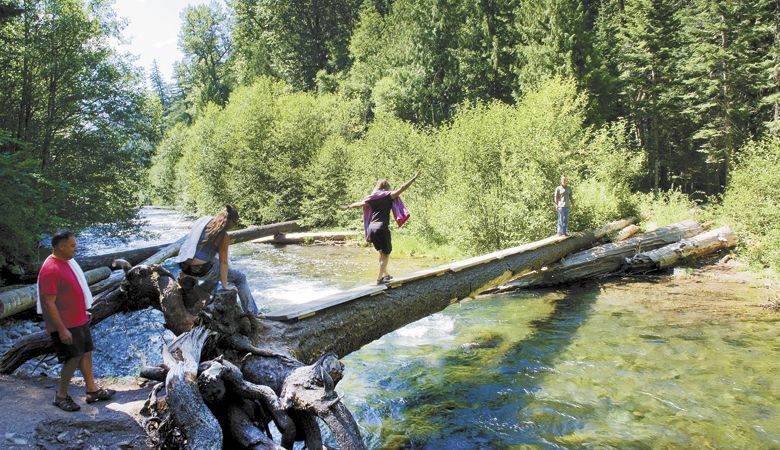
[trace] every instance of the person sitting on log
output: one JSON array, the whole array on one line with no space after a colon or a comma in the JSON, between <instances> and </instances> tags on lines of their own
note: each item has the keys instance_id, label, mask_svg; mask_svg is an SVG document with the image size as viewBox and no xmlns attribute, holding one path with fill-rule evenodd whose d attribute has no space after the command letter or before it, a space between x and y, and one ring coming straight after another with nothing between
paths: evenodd
<instances>
[{"instance_id":1,"label":"person sitting on log","mask_svg":"<svg viewBox=\"0 0 780 450\"><path fill-rule=\"evenodd\" d=\"M70 381L78 367L81 371L86 384L86 402L91 403L112 398L116 392L111 389L100 388L96 385L93 373L92 354L94 347L89 325L92 296L86 279L82 270L74 258L77 246L75 236L72 232L62 231L55 234L51 239L52 253L41 266L37 281L38 293L38 313L42 314L59 362L63 364L60 374L59 386L53 404L62 410L71 412L80 410L80 406L70 396L68 392Z\"/></svg>"},{"instance_id":2,"label":"person sitting on log","mask_svg":"<svg viewBox=\"0 0 780 450\"><path fill-rule=\"evenodd\" d=\"M400 194L406 190L416 179L421 172L418 169L414 176L394 192L386 179L378 180L371 195L367 196L361 201L341 206L342 209L363 207L363 215L365 239L373 244L374 248L379 251L379 272L376 284L384 284L391 280L392 276L387 272L387 266L392 249L391 234L389 228L389 215L392 210L396 222L400 228L407 221L410 215L400 198Z\"/></svg>"},{"instance_id":3,"label":"person sitting on log","mask_svg":"<svg viewBox=\"0 0 780 450\"><path fill-rule=\"evenodd\" d=\"M571 188L567 186L567 177L562 175L560 185L555 189L554 196L554 202L555 208L558 214L557 231L557 235L562 236L568 236L568 223L570 208L574 206L572 192Z\"/></svg>"},{"instance_id":4,"label":"person sitting on log","mask_svg":"<svg viewBox=\"0 0 780 450\"><path fill-rule=\"evenodd\" d=\"M224 290L229 290L228 281L234 283L240 300L244 312L255 314L259 312L247 281L246 275L240 271L229 267L228 257L229 237L227 232L238 224L239 215L236 209L229 205L214 217L207 216L198 220L187 236L177 256L174 260L185 274L202 279L205 287L211 293L220 281Z\"/></svg>"}]
</instances>

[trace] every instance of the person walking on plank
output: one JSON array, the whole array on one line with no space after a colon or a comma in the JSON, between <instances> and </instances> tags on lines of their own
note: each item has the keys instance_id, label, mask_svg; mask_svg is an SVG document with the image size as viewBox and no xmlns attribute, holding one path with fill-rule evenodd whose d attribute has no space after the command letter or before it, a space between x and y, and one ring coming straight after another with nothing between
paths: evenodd
<instances>
[{"instance_id":1,"label":"person walking on plank","mask_svg":"<svg viewBox=\"0 0 780 450\"><path fill-rule=\"evenodd\" d=\"M363 207L364 232L366 240L372 243L374 247L379 253L379 273L377 279L377 284L384 284L391 280L392 276L387 272L387 267L392 248L391 234L389 228L389 217L391 210L399 228L409 219L410 215L399 196L416 180L420 173L418 169L414 176L396 190L392 190L386 178L377 181L372 194L357 202L341 206L342 209Z\"/></svg>"}]
</instances>

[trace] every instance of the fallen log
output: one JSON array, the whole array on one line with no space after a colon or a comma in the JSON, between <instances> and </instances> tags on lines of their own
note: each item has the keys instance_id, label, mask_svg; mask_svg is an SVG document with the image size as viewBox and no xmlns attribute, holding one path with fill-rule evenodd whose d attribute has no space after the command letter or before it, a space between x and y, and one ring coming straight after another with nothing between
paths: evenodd
<instances>
[{"instance_id":1,"label":"fallen log","mask_svg":"<svg viewBox=\"0 0 780 450\"><path fill-rule=\"evenodd\" d=\"M171 257L176 255L184 242L185 236L172 243L132 250L125 252L118 252L86 258L87 260L102 261L107 261L106 266L113 265L113 257L128 254L133 254L133 260L127 260L131 265L148 265L159 264ZM15 290L0 293L0 319L34 307L35 303L35 284L25 286ZM266 236L301 229L297 221L289 221L269 225L255 226L229 233L231 244L244 242ZM104 280L94 288L89 286L93 294L115 289L124 278L123 273L119 271L112 272L105 266L104 268L96 269L94 273L100 273L101 278L88 279L90 285L99 281ZM145 256L141 261L137 258L141 256ZM93 273L91 269L84 274ZM82 260L77 258L80 265ZM108 260L109 255L112 259Z\"/></svg>"},{"instance_id":2,"label":"fallen log","mask_svg":"<svg viewBox=\"0 0 780 450\"><path fill-rule=\"evenodd\" d=\"M490 287L502 283L516 275L549 265L569 254L592 246L596 241L629 225L633 219L613 222L592 232L574 233L569 237L556 236L533 243L426 270L394 280L386 286L378 286L358 292L358 296L348 302L337 303L313 314L304 311L290 320L259 319L265 339L277 352L290 354L304 363L313 363L322 353L332 352L340 358L392 331L439 311L462 299L475 296ZM252 366L254 360L251 356L245 364Z\"/></svg>"},{"instance_id":3,"label":"fallen log","mask_svg":"<svg viewBox=\"0 0 780 450\"><path fill-rule=\"evenodd\" d=\"M256 239L266 236L273 235L281 233L302 231L304 228L296 221L288 221L267 225L253 226L240 230L229 232L230 240L231 244L250 241Z\"/></svg>"},{"instance_id":4,"label":"fallen log","mask_svg":"<svg viewBox=\"0 0 780 450\"><path fill-rule=\"evenodd\" d=\"M707 255L722 249L734 247L738 242L738 236L728 227L723 227L656 249L651 251L639 253L624 260L623 271L630 273L644 273L670 267L676 264L682 259L693 258Z\"/></svg>"},{"instance_id":5,"label":"fallen log","mask_svg":"<svg viewBox=\"0 0 780 450\"><path fill-rule=\"evenodd\" d=\"M626 227L620 231L614 240L616 242L620 242L632 237L641 231L640 227L633 224Z\"/></svg>"},{"instance_id":6,"label":"fallen log","mask_svg":"<svg viewBox=\"0 0 780 450\"><path fill-rule=\"evenodd\" d=\"M305 440L308 448L321 448L322 440L315 420L318 416L330 428L339 448L364 448L358 427L334 390L344 366L337 359L400 327L441 310L458 300L476 295L487 287L508 279L514 275L550 264L568 254L587 248L599 239L628 225L630 221L622 220L594 231L554 237L398 278L379 290L357 296L347 303L337 303L307 316L284 321L259 318L243 313L233 291L219 291L196 314L194 326L205 326L214 337L206 342L200 359L211 363L221 356L240 368L243 379L250 384L269 387L280 400L281 409L271 400L272 409L287 411L295 429L295 440ZM129 271L120 289L111 292L122 292L125 297L120 309L137 309L145 305L164 310L166 302L182 302L186 305L208 300L208 293L185 292L187 283L182 280L177 284L162 267L138 265ZM219 421L225 441L264 446L253 424L263 427L274 417L273 412L244 390L226 388L228 392L221 397L222 389L218 383L208 390L216 394L202 395L205 402L216 398L224 407L212 410ZM165 318L179 323L165 323L171 329L185 329L196 308L185 314ZM173 409L167 400L151 400L163 410ZM7 354L0 358L0 369L7 370L12 366L5 364ZM144 371L155 376L171 371L162 369L157 371ZM289 426L281 431L284 437L294 435ZM185 417L167 423L189 423Z\"/></svg>"},{"instance_id":7,"label":"fallen log","mask_svg":"<svg viewBox=\"0 0 780 450\"><path fill-rule=\"evenodd\" d=\"M213 414L203 402L197 382L197 374L202 348L209 334L208 330L202 327L197 327L180 336L163 350L164 363L170 368L166 378L166 400L172 412L177 426L184 434L188 449L221 450L223 441L222 429Z\"/></svg>"},{"instance_id":8,"label":"fallen log","mask_svg":"<svg viewBox=\"0 0 780 450\"><path fill-rule=\"evenodd\" d=\"M115 259L123 259L134 265L146 259L168 245L168 243L151 246L132 249L130 249L91 256L75 258L84 271L97 267L110 266Z\"/></svg>"},{"instance_id":9,"label":"fallen log","mask_svg":"<svg viewBox=\"0 0 780 450\"><path fill-rule=\"evenodd\" d=\"M0 293L0 319L4 318L34 307L37 301L37 285L33 284L12 290L8 290ZM85 276L92 292L97 293L92 288L93 284L110 278L111 274L111 270L107 267L102 267L96 269L85 271Z\"/></svg>"},{"instance_id":10,"label":"fallen log","mask_svg":"<svg viewBox=\"0 0 780 450\"><path fill-rule=\"evenodd\" d=\"M253 243L259 243L281 245L298 244L324 242L341 242L350 239L357 239L363 235L358 231L339 231L337 232L321 232L299 233L285 233L272 236L268 236L250 241Z\"/></svg>"},{"instance_id":11,"label":"fallen log","mask_svg":"<svg viewBox=\"0 0 780 450\"><path fill-rule=\"evenodd\" d=\"M41 331L19 338L0 358L0 373L11 374L28 360L54 352L49 333L45 331ZM126 291L120 289L114 289L97 295L94 300L90 325L92 327L116 313L127 309Z\"/></svg>"},{"instance_id":12,"label":"fallen log","mask_svg":"<svg viewBox=\"0 0 780 450\"><path fill-rule=\"evenodd\" d=\"M132 265L142 264L144 260L149 259L160 251L174 243L174 242L160 244L117 251L98 255L77 257L76 260L84 271L100 267L110 266L113 261L117 259L122 259L127 261ZM276 233L298 231L303 229L297 221L288 221L269 225L248 228L243 230L239 230L231 233L231 243L242 242L253 239L254 233L261 233L256 237L264 236L268 234L264 227L272 226ZM33 267L35 274L40 270L40 264ZM244 238L244 234L251 237Z\"/></svg>"},{"instance_id":13,"label":"fallen log","mask_svg":"<svg viewBox=\"0 0 780 450\"><path fill-rule=\"evenodd\" d=\"M639 235L624 241L597 246L571 255L545 269L526 274L508 283L483 292L489 294L504 292L525 288L551 286L580 280L617 271L622 265L625 259L639 252L658 248L701 233L703 229L699 223L691 220L687 220L679 223L659 228L652 232Z\"/></svg>"},{"instance_id":14,"label":"fallen log","mask_svg":"<svg viewBox=\"0 0 780 450\"><path fill-rule=\"evenodd\" d=\"M124 277L126 273L122 270L115 270L111 272L109 277L94 284L90 284L90 290L93 295L101 293L117 285Z\"/></svg>"}]
</instances>

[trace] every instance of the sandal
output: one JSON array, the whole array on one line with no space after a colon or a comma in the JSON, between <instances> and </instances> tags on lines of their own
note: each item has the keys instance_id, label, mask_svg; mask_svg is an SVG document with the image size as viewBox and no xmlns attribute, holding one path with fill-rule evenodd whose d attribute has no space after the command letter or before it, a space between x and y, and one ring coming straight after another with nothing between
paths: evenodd
<instances>
[{"instance_id":1,"label":"sandal","mask_svg":"<svg viewBox=\"0 0 780 450\"><path fill-rule=\"evenodd\" d=\"M63 398L55 394L55 400L53 403L53 405L65 411L70 412L74 412L80 410L80 407L69 395Z\"/></svg>"},{"instance_id":2,"label":"sandal","mask_svg":"<svg viewBox=\"0 0 780 450\"><path fill-rule=\"evenodd\" d=\"M393 279L393 277L388 275L377 280L377 285L380 285L385 284L389 282Z\"/></svg>"},{"instance_id":3,"label":"sandal","mask_svg":"<svg viewBox=\"0 0 780 450\"><path fill-rule=\"evenodd\" d=\"M92 392L86 392L86 403L92 403L100 401L105 400L111 399L115 394L115 390L111 389L100 388L96 391Z\"/></svg>"}]
</instances>

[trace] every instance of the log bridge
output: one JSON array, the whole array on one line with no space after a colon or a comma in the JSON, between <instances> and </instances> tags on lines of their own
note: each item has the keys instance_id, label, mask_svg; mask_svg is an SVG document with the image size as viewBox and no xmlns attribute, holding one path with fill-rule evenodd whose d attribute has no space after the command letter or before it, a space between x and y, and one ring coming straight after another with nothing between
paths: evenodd
<instances>
[{"instance_id":1,"label":"log bridge","mask_svg":"<svg viewBox=\"0 0 780 450\"><path fill-rule=\"evenodd\" d=\"M341 449L365 448L358 426L334 389L345 369L339 359L388 333L441 310L454 303L529 274L540 273L568 255L591 248L598 241L629 226L634 219L612 222L597 230L554 237L399 277L384 285L364 286L311 302L257 316L245 314L238 305L234 291L219 291L211 296L185 275L175 278L157 263L139 264L128 271L120 288L102 295L93 308L93 322L98 322L119 311L153 307L164 312L165 325L179 337L163 351L165 364L142 369L141 376L159 382L142 411L149 417L147 431L156 446L168 448L292 448L296 441L304 441L307 448L322 448L322 439L316 418L322 419ZM29 358L51 351L47 335L22 337L0 360L0 372L10 373ZM625 245L637 251L648 251L700 232L698 224L682 223L658 231L639 249L630 238ZM275 443L268 427L272 421L281 434L280 443ZM166 395L158 396L164 385Z\"/></svg>"}]
</instances>

